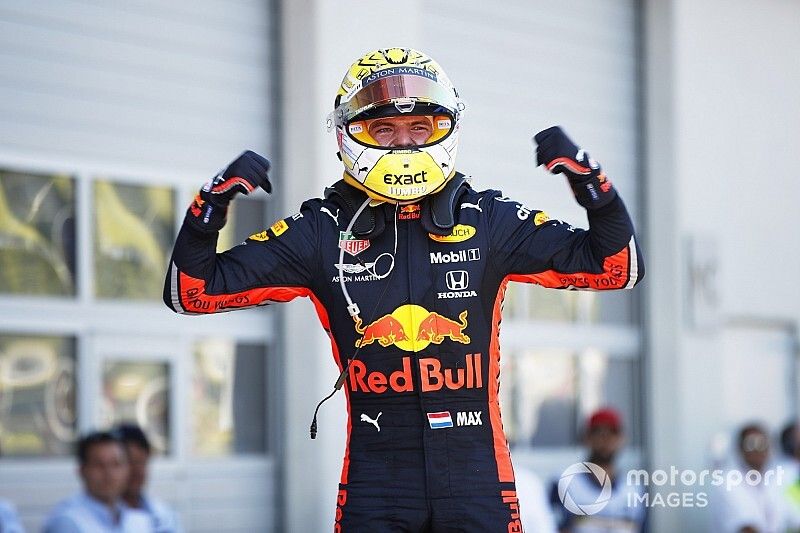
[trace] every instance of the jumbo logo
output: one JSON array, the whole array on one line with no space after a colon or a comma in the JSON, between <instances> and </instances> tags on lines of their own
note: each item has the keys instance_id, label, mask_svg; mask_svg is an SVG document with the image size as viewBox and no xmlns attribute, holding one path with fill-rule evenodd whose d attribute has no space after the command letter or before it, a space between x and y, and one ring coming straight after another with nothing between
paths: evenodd
<instances>
[{"instance_id":1,"label":"jumbo logo","mask_svg":"<svg viewBox=\"0 0 800 533\"><path fill-rule=\"evenodd\" d=\"M439 242L448 242L446 243L462 242L471 238L476 234L476 230L474 227L467 225L459 224L454 226L451 233L445 236L432 234L429 233L429 237L433 240Z\"/></svg>"},{"instance_id":2,"label":"jumbo logo","mask_svg":"<svg viewBox=\"0 0 800 533\"><path fill-rule=\"evenodd\" d=\"M362 337L355 342L356 347L362 347L377 342L383 347L394 345L405 351L417 352L423 350L431 343L440 344L447 338L455 342L466 344L470 343L470 337L463 332L467 326L467 310L462 311L456 321L438 313L429 311L421 306L413 304L407 304L399 307L390 314L385 315L363 327L361 319L356 317L355 331Z\"/></svg>"},{"instance_id":3,"label":"jumbo logo","mask_svg":"<svg viewBox=\"0 0 800 533\"><path fill-rule=\"evenodd\" d=\"M445 389L451 390L483 388L481 353L465 355L464 366L460 365L456 368L444 368L441 361L433 356L418 359L421 393L433 392ZM377 370L370 371L363 360L353 359L348 368L350 390L356 392L383 394L389 390L399 393L415 391L415 383L413 378L411 357L406 356L402 358L402 367L388 374ZM478 414L464 415L459 414L459 425L481 425L480 412Z\"/></svg>"}]
</instances>

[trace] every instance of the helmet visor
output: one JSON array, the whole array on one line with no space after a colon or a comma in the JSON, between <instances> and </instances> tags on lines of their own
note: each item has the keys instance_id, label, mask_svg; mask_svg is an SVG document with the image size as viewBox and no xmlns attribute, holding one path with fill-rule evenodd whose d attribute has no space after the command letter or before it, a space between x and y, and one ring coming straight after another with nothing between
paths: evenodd
<instances>
[{"instance_id":1,"label":"helmet visor","mask_svg":"<svg viewBox=\"0 0 800 533\"><path fill-rule=\"evenodd\" d=\"M346 127L348 135L362 145L378 148L423 147L438 143L448 136L453 130L455 125L453 117L449 114L398 114L375 118L353 120Z\"/></svg>"},{"instance_id":2,"label":"helmet visor","mask_svg":"<svg viewBox=\"0 0 800 533\"><path fill-rule=\"evenodd\" d=\"M342 126L358 115L378 107L393 103L398 113L412 113L417 102L442 106L455 116L458 110L458 101L452 89L450 89L430 78L418 75L404 74L386 76L373 81L359 90L347 101L341 104L334 112L334 119L337 126Z\"/></svg>"}]
</instances>

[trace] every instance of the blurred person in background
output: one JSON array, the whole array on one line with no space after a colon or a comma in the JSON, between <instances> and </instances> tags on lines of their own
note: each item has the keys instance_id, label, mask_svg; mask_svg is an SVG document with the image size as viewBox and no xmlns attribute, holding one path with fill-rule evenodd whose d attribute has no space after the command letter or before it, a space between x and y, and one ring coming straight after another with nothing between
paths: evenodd
<instances>
[{"instance_id":1,"label":"blurred person in background","mask_svg":"<svg viewBox=\"0 0 800 533\"><path fill-rule=\"evenodd\" d=\"M744 426L739 430L737 440L737 455L733 468L741 472L744 481L729 487L724 484L716 488L717 500L713 506L716 524L715 530L724 533L783 533L787 531L796 531L800 525L796 514L791 508L784 494L789 481L783 468L770 468L770 442L768 433L762 424L752 423Z\"/></svg>"},{"instance_id":2,"label":"blurred person in background","mask_svg":"<svg viewBox=\"0 0 800 533\"><path fill-rule=\"evenodd\" d=\"M608 501L603 508L593 514L577 515L565 508L559 489L559 480L555 480L550 490L550 501L560 533L640 533L645 531L646 517L646 508L644 504L631 505L630 502L636 501L634 497L642 494L641 487L627 485L626 475L616 472L615 463L618 455L626 442L620 413L611 408L604 408L596 411L589 417L586 424L584 442L589 451L586 462L599 466L609 479L611 488ZM579 505L592 504L598 502L605 484L594 475L589 473L572 476L567 489L570 498Z\"/></svg>"},{"instance_id":3,"label":"blurred person in background","mask_svg":"<svg viewBox=\"0 0 800 533\"><path fill-rule=\"evenodd\" d=\"M782 430L779 436L779 441L781 454L776 462L784 467L787 482L793 483L800 478L800 446L798 446L797 421L790 421Z\"/></svg>"},{"instance_id":4,"label":"blurred person in background","mask_svg":"<svg viewBox=\"0 0 800 533\"><path fill-rule=\"evenodd\" d=\"M791 515L800 515L800 441L798 438L798 427L796 421L792 421L786 425L779 436L782 455L778 462L784 469L784 488L783 493L788 503Z\"/></svg>"},{"instance_id":5,"label":"blurred person in background","mask_svg":"<svg viewBox=\"0 0 800 533\"><path fill-rule=\"evenodd\" d=\"M352 64L341 82L328 123L338 142L343 177L325 190L325 197L305 201L299 211L224 253L216 254L217 239L233 197L261 188L270 193L269 160L248 150L203 186L188 209L174 248L164 287L164 303L175 312L189 314L221 312L292 300L300 295L312 298L323 326L330 336L340 375L333 392L346 385L348 406L347 445L337 500L336 529L348 531L424 530L521 531L514 476L498 404L500 306L508 281L515 280L557 289L632 289L644 273L632 223L624 204L599 164L555 125L536 134L537 162L553 174L564 174L578 203L587 210L590 230L581 230L492 190L475 191L464 174L456 171L455 158L465 104L439 64L425 54L406 47L371 51ZM316 434L316 411L311 426L312 439Z\"/></svg>"},{"instance_id":6,"label":"blurred person in background","mask_svg":"<svg viewBox=\"0 0 800 533\"><path fill-rule=\"evenodd\" d=\"M154 532L161 533L176 533L182 531L177 514L164 502L144 493L144 488L148 479L148 468L152 450L150 442L141 428L134 424L121 424L112 431L124 444L127 452L130 472L125 490L122 497L125 504L132 509L141 510L150 516Z\"/></svg>"},{"instance_id":7,"label":"blurred person in background","mask_svg":"<svg viewBox=\"0 0 800 533\"><path fill-rule=\"evenodd\" d=\"M19 519L15 506L10 502L0 498L0 533L21 533L25 531ZM0 450L0 455L2 455L2 450Z\"/></svg>"},{"instance_id":8,"label":"blurred person in background","mask_svg":"<svg viewBox=\"0 0 800 533\"><path fill-rule=\"evenodd\" d=\"M24 533L24 529L20 521L15 508L10 502L0 499L0 533Z\"/></svg>"},{"instance_id":9,"label":"blurred person in background","mask_svg":"<svg viewBox=\"0 0 800 533\"><path fill-rule=\"evenodd\" d=\"M148 515L140 511L129 509L121 500L127 484L129 472L129 465L126 451L123 444L118 437L109 432L93 432L79 439L77 447L78 470L83 486L82 492L58 504L45 522L44 533L146 533L152 531L151 521Z\"/></svg>"}]
</instances>

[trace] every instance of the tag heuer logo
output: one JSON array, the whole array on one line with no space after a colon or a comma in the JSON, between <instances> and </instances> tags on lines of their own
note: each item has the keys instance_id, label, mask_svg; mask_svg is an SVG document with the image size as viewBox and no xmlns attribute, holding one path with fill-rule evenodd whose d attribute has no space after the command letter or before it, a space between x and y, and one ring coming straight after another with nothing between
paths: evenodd
<instances>
[{"instance_id":1,"label":"tag heuer logo","mask_svg":"<svg viewBox=\"0 0 800 533\"><path fill-rule=\"evenodd\" d=\"M369 240L356 239L350 232L340 232L339 247L348 253L354 256L369 248L370 244Z\"/></svg>"}]
</instances>

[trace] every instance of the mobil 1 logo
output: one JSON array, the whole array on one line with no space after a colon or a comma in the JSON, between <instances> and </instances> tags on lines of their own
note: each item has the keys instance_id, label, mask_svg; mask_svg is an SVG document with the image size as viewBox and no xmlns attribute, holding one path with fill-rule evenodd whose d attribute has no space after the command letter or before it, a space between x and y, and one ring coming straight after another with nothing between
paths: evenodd
<instances>
[{"instance_id":1,"label":"mobil 1 logo","mask_svg":"<svg viewBox=\"0 0 800 533\"><path fill-rule=\"evenodd\" d=\"M430 264L444 264L474 261L480 261L480 252L479 248L471 248L464 250L456 250L444 252L430 252Z\"/></svg>"}]
</instances>

